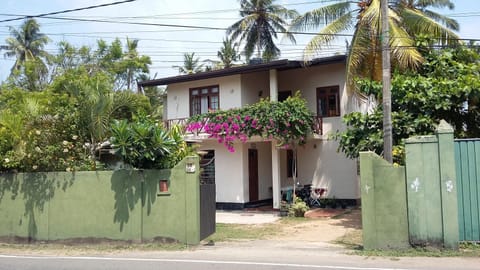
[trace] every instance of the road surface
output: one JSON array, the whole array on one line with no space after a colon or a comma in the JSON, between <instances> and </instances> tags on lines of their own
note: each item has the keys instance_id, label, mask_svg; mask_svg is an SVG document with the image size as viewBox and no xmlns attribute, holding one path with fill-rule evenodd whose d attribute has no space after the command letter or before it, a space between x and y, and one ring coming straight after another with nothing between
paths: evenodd
<instances>
[{"instance_id":1,"label":"road surface","mask_svg":"<svg viewBox=\"0 0 480 270\"><path fill-rule=\"evenodd\" d=\"M84 270L88 269L97 270L114 270L178 269L213 270L217 269L240 270L261 270L274 269L278 270L307 269L346 270L444 270L456 269L475 270L480 269L480 258L378 258L362 257L344 254L344 250L332 244L320 243L316 244L312 243L272 241L257 240L231 243L220 243L214 246L201 246L191 250L170 252L156 251L129 252L83 256L31 255L0 254L0 270L14 269L37 270L47 269L52 270Z\"/></svg>"}]
</instances>

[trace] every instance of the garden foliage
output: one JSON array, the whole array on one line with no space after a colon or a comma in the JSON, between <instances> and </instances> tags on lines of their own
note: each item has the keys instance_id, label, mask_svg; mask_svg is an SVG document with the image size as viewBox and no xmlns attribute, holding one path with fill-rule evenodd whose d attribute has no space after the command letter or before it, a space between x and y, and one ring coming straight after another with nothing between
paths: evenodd
<instances>
[{"instance_id":1,"label":"garden foliage","mask_svg":"<svg viewBox=\"0 0 480 270\"><path fill-rule=\"evenodd\" d=\"M452 125L457 138L480 137L480 79L480 56L475 49L464 47L430 51L425 53L426 60L418 72L395 72L392 78L392 95L393 151L395 161L402 164L404 152L402 140L414 135L421 135L432 134L440 120L444 119ZM378 106L372 114L364 114L356 112L345 115L344 120L348 127L345 131L335 134L340 144L340 148L348 157L353 158L357 157L360 151L373 151L379 154L383 152L382 113L382 107ZM381 101L382 88L380 83L362 79L358 84L362 93L374 96Z\"/></svg>"}]
</instances>

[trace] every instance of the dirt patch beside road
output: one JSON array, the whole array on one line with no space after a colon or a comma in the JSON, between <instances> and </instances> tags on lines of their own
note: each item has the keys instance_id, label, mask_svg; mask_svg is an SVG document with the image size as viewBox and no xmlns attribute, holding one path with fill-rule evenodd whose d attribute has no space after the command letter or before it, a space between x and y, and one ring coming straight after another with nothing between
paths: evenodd
<instances>
[{"instance_id":1,"label":"dirt patch beside road","mask_svg":"<svg viewBox=\"0 0 480 270\"><path fill-rule=\"evenodd\" d=\"M338 239L349 235L356 234L358 235L361 231L361 211L358 209L350 209L336 217L326 218L325 217L308 219L304 221L294 222L291 223L287 222L284 226L280 226L280 232L269 237L267 239L315 242L332 242Z\"/></svg>"}]
</instances>

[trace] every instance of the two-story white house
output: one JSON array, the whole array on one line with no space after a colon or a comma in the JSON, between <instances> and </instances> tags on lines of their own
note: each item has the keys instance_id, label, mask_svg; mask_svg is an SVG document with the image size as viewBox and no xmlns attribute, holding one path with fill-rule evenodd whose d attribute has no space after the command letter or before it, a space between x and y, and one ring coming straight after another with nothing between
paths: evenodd
<instances>
[{"instance_id":1,"label":"two-story white house","mask_svg":"<svg viewBox=\"0 0 480 270\"><path fill-rule=\"evenodd\" d=\"M164 106L164 119L168 125L174 123L184 123L190 116L207 112L211 110L237 108L257 102L263 97L281 101L298 90L307 101L309 106L316 116L317 134L309 138L304 146L299 147L297 155L297 180L302 184L310 184L314 187L327 189L327 197L355 201L360 197L356 160L347 159L342 152L337 152L338 143L328 135L344 128L340 117L350 111L353 103L346 90L346 56L341 55L316 59L306 65L301 61L279 60L266 63L253 64L187 75L183 75L140 82L139 87L167 85L167 93ZM208 156L211 163L208 170L216 185L216 200L218 208L231 209L239 209L255 202L273 200L273 208L278 208L281 198L281 191L293 185L292 176L292 166L293 154L291 150L277 148L274 142L257 139L251 139L245 143L236 142L234 146L237 151L230 153L223 144L204 136L191 134L187 134L186 139L199 144L199 149Z\"/></svg>"}]
</instances>

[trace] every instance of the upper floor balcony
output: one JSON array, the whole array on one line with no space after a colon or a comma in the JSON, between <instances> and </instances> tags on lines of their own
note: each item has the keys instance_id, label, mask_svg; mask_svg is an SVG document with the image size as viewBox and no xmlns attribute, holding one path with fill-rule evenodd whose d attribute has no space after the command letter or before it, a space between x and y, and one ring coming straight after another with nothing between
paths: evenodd
<instances>
[{"instance_id":1,"label":"upper floor balcony","mask_svg":"<svg viewBox=\"0 0 480 270\"><path fill-rule=\"evenodd\" d=\"M186 133L186 137L193 138L198 137L196 138L200 137L204 138L204 136L200 136L203 132L203 128L199 130L201 131L195 134L186 131L185 127L186 127L189 118L178 118L174 119L171 119L164 121L164 126L168 129L175 125L178 125L182 127ZM313 116L312 131L313 138L320 138L323 134L323 118L319 116ZM208 123L208 119L206 119L202 124L204 128Z\"/></svg>"}]
</instances>

